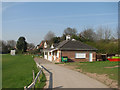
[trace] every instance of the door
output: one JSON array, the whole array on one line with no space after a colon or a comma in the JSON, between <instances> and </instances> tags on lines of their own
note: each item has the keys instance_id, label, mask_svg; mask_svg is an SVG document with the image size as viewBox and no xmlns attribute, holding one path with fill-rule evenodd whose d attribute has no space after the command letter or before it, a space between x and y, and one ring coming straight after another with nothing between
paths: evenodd
<instances>
[{"instance_id":1,"label":"door","mask_svg":"<svg viewBox=\"0 0 120 90\"><path fill-rule=\"evenodd\" d=\"M53 53L54 57L54 61L56 59L55 56L55 52Z\"/></svg>"},{"instance_id":2,"label":"door","mask_svg":"<svg viewBox=\"0 0 120 90\"><path fill-rule=\"evenodd\" d=\"M52 61L52 55L53 57L52 52L48 52L48 60L51 61Z\"/></svg>"},{"instance_id":3,"label":"door","mask_svg":"<svg viewBox=\"0 0 120 90\"><path fill-rule=\"evenodd\" d=\"M48 53L46 52L44 52L44 59L48 59Z\"/></svg>"},{"instance_id":4,"label":"door","mask_svg":"<svg viewBox=\"0 0 120 90\"><path fill-rule=\"evenodd\" d=\"M91 52L89 55L89 61L92 62L93 57Z\"/></svg>"}]
</instances>

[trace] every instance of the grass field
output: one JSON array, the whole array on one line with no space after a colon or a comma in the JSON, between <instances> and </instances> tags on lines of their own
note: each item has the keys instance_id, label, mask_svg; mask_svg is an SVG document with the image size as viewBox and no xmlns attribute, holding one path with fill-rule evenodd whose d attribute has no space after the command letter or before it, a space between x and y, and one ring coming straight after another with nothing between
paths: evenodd
<instances>
[{"instance_id":1,"label":"grass field","mask_svg":"<svg viewBox=\"0 0 120 90\"><path fill-rule=\"evenodd\" d=\"M0 89L2 89L2 55L0 53Z\"/></svg>"},{"instance_id":2,"label":"grass field","mask_svg":"<svg viewBox=\"0 0 120 90\"><path fill-rule=\"evenodd\" d=\"M101 74L106 74L110 77L109 78L116 80L118 80L118 67L113 67L118 65L118 62L103 61L99 61L97 62L79 62L81 63L77 62L70 63L66 63L64 64L69 65L78 66L75 68L80 69L82 69L83 72L87 72ZM104 68L107 67L109 68Z\"/></svg>"},{"instance_id":3,"label":"grass field","mask_svg":"<svg viewBox=\"0 0 120 90\"><path fill-rule=\"evenodd\" d=\"M24 86L28 86L30 83L31 85L31 83L33 79L32 80L33 76L32 71L33 69L35 73L35 77L38 71L38 68L37 68L35 63L32 57L33 56L23 55L17 55L13 56L9 55L3 55L2 58L2 88L23 88ZM41 84L46 83L44 82L46 81L39 83Z\"/></svg>"}]
</instances>

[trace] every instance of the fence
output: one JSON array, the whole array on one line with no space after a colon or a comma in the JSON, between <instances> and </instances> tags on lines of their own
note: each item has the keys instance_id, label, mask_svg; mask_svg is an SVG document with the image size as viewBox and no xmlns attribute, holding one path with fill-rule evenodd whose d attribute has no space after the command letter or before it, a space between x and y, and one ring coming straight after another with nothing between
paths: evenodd
<instances>
[{"instance_id":1,"label":"fence","mask_svg":"<svg viewBox=\"0 0 120 90\"><path fill-rule=\"evenodd\" d=\"M39 78L40 74L41 74L43 69L47 71L50 75L49 82L49 87L47 88L52 88L52 73L46 69L46 68L42 66L37 63L36 62L37 67L40 67L41 68L39 72L38 71L37 75L33 81L28 87L26 86L25 85L24 90L31 90L31 88L35 87L36 82ZM34 75L33 73L33 77L34 79Z\"/></svg>"}]
</instances>

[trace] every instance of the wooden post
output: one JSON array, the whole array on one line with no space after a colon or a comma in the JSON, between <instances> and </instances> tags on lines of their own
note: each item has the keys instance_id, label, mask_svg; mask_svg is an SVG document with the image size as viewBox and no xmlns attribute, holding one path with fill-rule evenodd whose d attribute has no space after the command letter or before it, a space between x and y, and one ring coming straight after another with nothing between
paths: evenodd
<instances>
[{"instance_id":1,"label":"wooden post","mask_svg":"<svg viewBox=\"0 0 120 90\"><path fill-rule=\"evenodd\" d=\"M33 71L33 82L35 78L34 70Z\"/></svg>"},{"instance_id":2,"label":"wooden post","mask_svg":"<svg viewBox=\"0 0 120 90\"><path fill-rule=\"evenodd\" d=\"M28 87L24 86L24 90L27 90L27 88Z\"/></svg>"},{"instance_id":3,"label":"wooden post","mask_svg":"<svg viewBox=\"0 0 120 90\"><path fill-rule=\"evenodd\" d=\"M38 77L38 81L40 84L40 77Z\"/></svg>"},{"instance_id":4,"label":"wooden post","mask_svg":"<svg viewBox=\"0 0 120 90\"><path fill-rule=\"evenodd\" d=\"M38 81L40 84L40 74L38 77ZM41 69L42 71L42 68ZM41 73L42 73L42 72L41 71Z\"/></svg>"},{"instance_id":5,"label":"wooden post","mask_svg":"<svg viewBox=\"0 0 120 90\"><path fill-rule=\"evenodd\" d=\"M34 83L34 90L35 90L35 81Z\"/></svg>"}]
</instances>

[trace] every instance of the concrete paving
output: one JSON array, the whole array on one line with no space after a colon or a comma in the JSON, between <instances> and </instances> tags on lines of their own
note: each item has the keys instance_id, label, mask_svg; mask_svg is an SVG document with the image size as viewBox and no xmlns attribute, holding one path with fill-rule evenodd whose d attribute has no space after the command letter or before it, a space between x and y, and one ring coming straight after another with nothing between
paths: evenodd
<instances>
[{"instance_id":1,"label":"concrete paving","mask_svg":"<svg viewBox=\"0 0 120 90\"><path fill-rule=\"evenodd\" d=\"M35 57L35 61L41 64L42 65L52 73L52 83L53 81L52 87L55 88L109 88L109 87L98 81L83 74L79 72L63 67L56 64L54 64L44 59L36 58Z\"/></svg>"}]
</instances>

